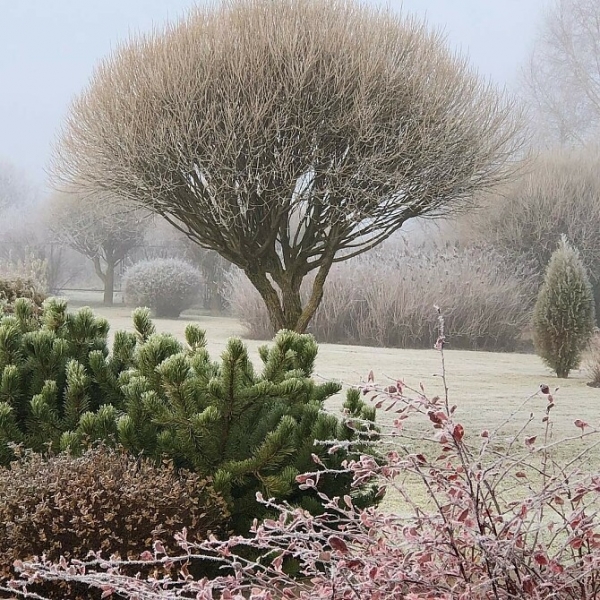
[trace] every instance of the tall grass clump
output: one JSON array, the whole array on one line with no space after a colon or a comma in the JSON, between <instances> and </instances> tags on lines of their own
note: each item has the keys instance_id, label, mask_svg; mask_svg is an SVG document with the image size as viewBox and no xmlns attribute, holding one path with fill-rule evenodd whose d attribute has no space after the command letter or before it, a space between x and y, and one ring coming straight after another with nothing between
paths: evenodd
<instances>
[{"instance_id":1,"label":"tall grass clump","mask_svg":"<svg viewBox=\"0 0 600 600\"><path fill-rule=\"evenodd\" d=\"M335 266L327 280L323 300L309 328L319 342L410 348L428 348L436 338L436 329L430 318L432 306L441 304L446 317L448 342L451 348L506 351L522 350L527 346L523 336L529 326L534 298L532 280L527 270L507 264L496 252L483 248L441 248L413 251L404 246L389 244L377 250ZM263 303L241 271L233 271L230 276L226 294L232 311L246 327L251 338L266 339L272 335L272 329Z\"/></svg>"}]
</instances>

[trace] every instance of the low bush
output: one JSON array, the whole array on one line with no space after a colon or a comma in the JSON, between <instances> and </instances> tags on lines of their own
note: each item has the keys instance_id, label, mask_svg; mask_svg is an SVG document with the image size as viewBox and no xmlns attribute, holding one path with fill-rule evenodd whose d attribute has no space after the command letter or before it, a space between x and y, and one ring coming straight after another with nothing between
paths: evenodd
<instances>
[{"instance_id":1,"label":"low bush","mask_svg":"<svg viewBox=\"0 0 600 600\"><path fill-rule=\"evenodd\" d=\"M39 452L50 450L56 452L60 449L60 439L65 430L75 426L86 411L96 411L105 405L119 406L121 399L116 379L121 370L128 367L129 355L135 345L135 337L116 333L112 357L108 358L109 351L107 341L109 326L107 320L95 316L90 309L84 308L75 313L68 313L66 301L49 299L40 312L30 300L19 298L13 304L14 313L0 316L0 465L6 465L14 456L9 443L17 443Z\"/></svg>"},{"instance_id":2,"label":"low bush","mask_svg":"<svg viewBox=\"0 0 600 600\"><path fill-rule=\"evenodd\" d=\"M451 348L502 351L522 350L528 348L525 332L530 322L535 293L529 273L502 260L499 255L485 248L454 248L412 252L400 246L384 245L381 249L335 265L326 281L323 301L308 329L319 342L358 344L362 345L409 348L429 348L436 339L436 329L430 318L433 305L440 304L446 316L448 342ZM235 271L230 274L226 295L233 313L246 327L251 338L264 339L271 338L272 330L263 301L241 271Z\"/></svg>"},{"instance_id":3,"label":"low bush","mask_svg":"<svg viewBox=\"0 0 600 600\"><path fill-rule=\"evenodd\" d=\"M15 560L28 560L44 554L48 560L71 559L85 559L91 550L106 558L113 555L136 560L157 540L161 539L167 552L175 551L174 535L184 527L195 540L205 539L212 533L227 533L228 513L225 502L214 490L208 481L195 474L187 472L176 473L171 463L164 463L158 466L148 459L137 459L123 452L100 446L76 458L65 454L45 459L37 454L26 453L8 468L0 469L0 568L5 576Z\"/></svg>"},{"instance_id":4,"label":"low bush","mask_svg":"<svg viewBox=\"0 0 600 600\"><path fill-rule=\"evenodd\" d=\"M142 261L129 268L123 276L123 281L126 301L132 306L145 306L151 308L157 317L178 317L182 311L191 307L198 299L201 286L201 274L196 268L184 261L170 258Z\"/></svg>"},{"instance_id":5,"label":"low bush","mask_svg":"<svg viewBox=\"0 0 600 600\"><path fill-rule=\"evenodd\" d=\"M45 295L33 280L19 278L4 279L0 278L0 310L5 314L9 314L14 312L15 301L20 298L24 298L30 300L35 310L39 311L45 299Z\"/></svg>"},{"instance_id":6,"label":"low bush","mask_svg":"<svg viewBox=\"0 0 600 600\"><path fill-rule=\"evenodd\" d=\"M213 476L215 488L225 496L237 531L247 531L253 518L264 509L256 503L256 492L304 506L313 512L322 509L314 492L299 490L294 478L311 464L311 455L317 455L333 469L354 454L343 451L330 457L318 440L337 439L340 443L362 441L365 450L375 426L356 424L374 419L374 410L366 406L355 390L348 393L343 418L323 411L325 401L342 388L337 382L317 383L312 376L318 346L311 336L281 331L271 347L261 347L262 373L257 373L249 359L247 349L238 338L230 340L220 362L212 362L207 351L204 331L190 324L186 329L186 344L169 335L156 333L147 308L133 312L134 332L116 332L111 353L107 345L108 321L95 317L90 308L68 314L65 303L54 299L46 303L41 315L35 315L28 300L19 299L14 315L0 317L0 464L8 464L14 457L14 443L41 453L65 450L81 454L94 440L120 444L132 454L148 456L158 463L166 457L173 460L177 468L187 468L203 476ZM374 500L372 489L350 490L351 477L342 474L327 481L327 493L353 493L357 503L371 504Z\"/></svg>"}]
</instances>

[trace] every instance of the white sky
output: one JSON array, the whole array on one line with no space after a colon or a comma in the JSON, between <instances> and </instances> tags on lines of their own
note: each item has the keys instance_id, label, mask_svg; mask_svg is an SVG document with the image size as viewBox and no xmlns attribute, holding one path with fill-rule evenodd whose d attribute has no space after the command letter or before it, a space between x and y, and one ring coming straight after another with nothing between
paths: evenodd
<instances>
[{"instance_id":1,"label":"white sky","mask_svg":"<svg viewBox=\"0 0 600 600\"><path fill-rule=\"evenodd\" d=\"M0 161L9 161L40 183L45 179L44 168L48 160L50 149L71 100L85 85L95 64L130 33L147 30L183 13L197 2L190 0L0 0ZM450 45L468 55L473 65L485 76L510 89L515 87L519 68L526 59L545 8L552 0L412 0L381 2L369 1L424 16L428 23L445 31Z\"/></svg>"}]
</instances>

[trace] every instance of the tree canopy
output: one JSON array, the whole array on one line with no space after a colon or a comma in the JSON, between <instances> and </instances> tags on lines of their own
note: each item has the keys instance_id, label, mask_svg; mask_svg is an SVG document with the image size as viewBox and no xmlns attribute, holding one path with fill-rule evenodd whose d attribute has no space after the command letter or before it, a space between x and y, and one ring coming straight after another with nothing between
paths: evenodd
<instances>
[{"instance_id":1,"label":"tree canopy","mask_svg":"<svg viewBox=\"0 0 600 600\"><path fill-rule=\"evenodd\" d=\"M474 194L507 179L522 141L513 103L476 74L463 59L449 52L442 35L411 19L354 2L339 0L229 0L219 5L199 8L168 28L132 39L99 64L87 89L75 100L55 153L54 170L57 180L119 195L157 212L201 246L212 249L244 271L265 301L275 327L304 331L322 298L323 286L332 264L375 247L415 216L444 214L464 207ZM314 271L310 296L303 304L299 291L303 278Z\"/></svg>"}]
</instances>

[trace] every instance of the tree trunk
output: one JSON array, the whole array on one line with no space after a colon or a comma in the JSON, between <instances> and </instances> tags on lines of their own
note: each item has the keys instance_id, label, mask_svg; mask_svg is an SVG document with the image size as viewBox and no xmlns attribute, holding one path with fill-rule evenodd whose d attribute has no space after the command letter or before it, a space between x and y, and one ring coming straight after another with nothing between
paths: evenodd
<instances>
[{"instance_id":1,"label":"tree trunk","mask_svg":"<svg viewBox=\"0 0 600 600\"><path fill-rule=\"evenodd\" d=\"M114 301L114 279L115 265L114 261L110 261L107 265L104 284L104 289L103 304L106 306L112 306Z\"/></svg>"},{"instance_id":2,"label":"tree trunk","mask_svg":"<svg viewBox=\"0 0 600 600\"><path fill-rule=\"evenodd\" d=\"M271 323L275 332L285 328L300 333L305 332L322 300L325 282L333 261L327 261L319 269L313 283L311 295L306 306L302 307L301 291L302 277L290 275L288 271L284 273L274 281L281 292L277 291L265 273L247 270L246 274L265 302Z\"/></svg>"},{"instance_id":3,"label":"tree trunk","mask_svg":"<svg viewBox=\"0 0 600 600\"><path fill-rule=\"evenodd\" d=\"M247 268L244 272L250 281L258 291L265 303L271 324L275 332L285 328L283 310L280 301L279 296L273 286L266 273Z\"/></svg>"},{"instance_id":4,"label":"tree trunk","mask_svg":"<svg viewBox=\"0 0 600 600\"><path fill-rule=\"evenodd\" d=\"M296 326L296 331L302 332L306 331L307 327L314 316L323 298L324 286L327 277L333 263L332 259L324 263L319 269L313 283L311 295L308 302L304 308Z\"/></svg>"},{"instance_id":5,"label":"tree trunk","mask_svg":"<svg viewBox=\"0 0 600 600\"><path fill-rule=\"evenodd\" d=\"M99 256L95 256L93 260L96 273L103 283L104 288L103 299L103 304L106 306L113 306L114 281L115 261L107 261L106 272L103 272Z\"/></svg>"}]
</instances>

